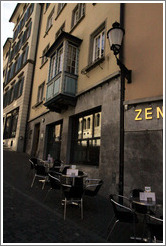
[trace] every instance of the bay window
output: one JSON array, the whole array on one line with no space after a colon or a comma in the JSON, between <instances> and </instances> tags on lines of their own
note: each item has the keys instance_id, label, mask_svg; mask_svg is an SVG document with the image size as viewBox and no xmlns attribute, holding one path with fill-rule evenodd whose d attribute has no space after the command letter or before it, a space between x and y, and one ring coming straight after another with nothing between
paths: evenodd
<instances>
[{"instance_id":1,"label":"bay window","mask_svg":"<svg viewBox=\"0 0 166 246\"><path fill-rule=\"evenodd\" d=\"M81 44L82 40L66 32L62 31L53 44L48 50L45 55L46 57L50 57L50 61L48 79L47 85L46 102L43 104L48 108L57 112L59 112L68 105L75 106L76 98L76 94L78 74L79 45Z\"/></svg>"}]
</instances>

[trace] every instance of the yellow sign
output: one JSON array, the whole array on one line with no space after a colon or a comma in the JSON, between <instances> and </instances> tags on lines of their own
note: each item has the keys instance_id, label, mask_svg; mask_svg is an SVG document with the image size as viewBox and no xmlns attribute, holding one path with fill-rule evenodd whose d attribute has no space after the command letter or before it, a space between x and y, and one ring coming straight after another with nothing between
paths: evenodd
<instances>
[{"instance_id":1,"label":"yellow sign","mask_svg":"<svg viewBox=\"0 0 166 246\"><path fill-rule=\"evenodd\" d=\"M156 108L155 112L152 107L148 108L145 108L145 110L141 109L136 109L135 111L137 114L135 118L135 121L139 121L143 120L143 115L146 120L150 120L154 118L160 119L161 116L163 119L163 106L161 110L160 107L156 107Z\"/></svg>"}]
</instances>

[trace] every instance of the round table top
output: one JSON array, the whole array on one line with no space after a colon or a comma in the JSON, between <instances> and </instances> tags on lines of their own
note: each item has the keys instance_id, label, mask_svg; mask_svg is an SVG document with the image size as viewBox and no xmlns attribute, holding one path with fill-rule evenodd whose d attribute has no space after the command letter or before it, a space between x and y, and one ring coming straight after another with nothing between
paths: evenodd
<instances>
[{"instance_id":1,"label":"round table top","mask_svg":"<svg viewBox=\"0 0 166 246\"><path fill-rule=\"evenodd\" d=\"M141 200L138 198L133 198L132 203L133 203L145 206L156 206L156 204L157 206L156 201L151 201Z\"/></svg>"}]
</instances>

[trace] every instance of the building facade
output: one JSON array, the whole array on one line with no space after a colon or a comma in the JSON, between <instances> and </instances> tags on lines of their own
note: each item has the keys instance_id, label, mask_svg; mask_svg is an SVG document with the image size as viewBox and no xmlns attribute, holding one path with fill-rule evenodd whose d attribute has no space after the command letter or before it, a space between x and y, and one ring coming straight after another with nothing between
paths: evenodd
<instances>
[{"instance_id":1,"label":"building facade","mask_svg":"<svg viewBox=\"0 0 166 246\"><path fill-rule=\"evenodd\" d=\"M10 52L8 58L7 68L5 76L4 86L3 91L4 100L3 109L4 128L3 137L3 144L17 151L23 151L24 149L26 127L27 125L27 113L28 115L30 97L34 66L35 57L39 26L40 16L40 12L41 8L40 4L25 4L17 4L17 5L9 21L15 23L13 38L11 43Z\"/></svg>"},{"instance_id":2,"label":"building facade","mask_svg":"<svg viewBox=\"0 0 166 246\"><path fill-rule=\"evenodd\" d=\"M124 62L127 68L132 70L132 83L130 84L126 83L124 107L124 133L125 137L124 162L124 190L127 195L130 189L138 187L144 189L145 186L150 186L153 192L156 192L156 198L162 201L163 191L163 3L131 3L129 4L125 4L124 27L125 25L126 36L124 40Z\"/></svg>"},{"instance_id":3,"label":"building facade","mask_svg":"<svg viewBox=\"0 0 166 246\"><path fill-rule=\"evenodd\" d=\"M99 177L103 179L106 187L112 192L118 192L119 166L120 98L120 73L113 55L110 51L109 45L107 39L107 31L115 20L120 21L120 4L82 3L45 3L43 7L43 12L41 20L41 28L38 46L37 56L28 124L27 145L26 152L31 155L46 159L49 153L56 160L60 159L69 164L76 164L79 168L88 173L89 177ZM97 20L94 16L98 16ZM106 191L103 187L103 192Z\"/></svg>"},{"instance_id":4,"label":"building facade","mask_svg":"<svg viewBox=\"0 0 166 246\"><path fill-rule=\"evenodd\" d=\"M8 63L10 51L11 48L12 38L8 38L5 43L3 47L3 88L5 87L5 83L8 67ZM4 132L4 128L5 124L4 126L5 117L3 117L3 130Z\"/></svg>"},{"instance_id":5,"label":"building facade","mask_svg":"<svg viewBox=\"0 0 166 246\"><path fill-rule=\"evenodd\" d=\"M107 197L110 193L120 193L128 196L131 189L150 186L160 200L162 200L163 190L162 182L163 170L163 135L163 76L162 54L163 50L163 3L157 3L43 3L42 5L34 3L36 10L42 8L39 12L33 12L35 17L40 23L38 42L36 48L31 44L31 49L36 49L36 60L33 64L34 68L32 91L25 89L26 98L31 98L28 112L28 100L22 104L27 106L28 118L25 136L19 132L18 136L23 136L22 141L19 137L19 143L25 142L26 150L29 155L44 159L50 154L55 161L61 160L68 164L74 164L83 171L87 172L89 177L103 179L104 183L100 193ZM127 83L112 51L110 49L106 34L116 20L126 29L122 49L119 57L128 69L132 70L132 83ZM4 116L14 108L13 104L4 107ZM11 79L5 88L10 87L15 80ZM11 145L11 138L6 140L6 144ZM32 36L37 34L35 27L32 32ZM17 123L18 132L22 130ZM154 26L159 27L154 30Z\"/></svg>"}]
</instances>

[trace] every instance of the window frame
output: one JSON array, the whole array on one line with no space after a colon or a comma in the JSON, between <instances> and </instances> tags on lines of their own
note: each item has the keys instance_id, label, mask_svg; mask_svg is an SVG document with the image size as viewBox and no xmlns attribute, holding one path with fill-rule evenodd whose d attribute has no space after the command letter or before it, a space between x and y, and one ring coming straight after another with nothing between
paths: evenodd
<instances>
[{"instance_id":1,"label":"window frame","mask_svg":"<svg viewBox=\"0 0 166 246\"><path fill-rule=\"evenodd\" d=\"M78 51L78 47L75 45L71 43L68 43L67 50L66 65L66 69L65 69L68 73L77 75L78 74L77 70L78 70L77 66L78 62L78 56L77 58L78 54L77 56ZM74 60L72 56L73 54L73 49L75 49L75 62ZM72 50L71 51L71 57L69 57L69 48L70 46ZM69 59L70 61L70 65L68 65ZM74 72L72 72L72 68L74 68ZM74 63L74 67L73 64L72 66L73 60L75 64ZM69 71L68 69L69 66Z\"/></svg>"},{"instance_id":2,"label":"window frame","mask_svg":"<svg viewBox=\"0 0 166 246\"><path fill-rule=\"evenodd\" d=\"M50 46L50 44L48 44L45 48L42 53L42 55L41 59L42 57L41 62L41 66L43 66L46 62L48 59L45 55L48 50Z\"/></svg>"},{"instance_id":3,"label":"window frame","mask_svg":"<svg viewBox=\"0 0 166 246\"><path fill-rule=\"evenodd\" d=\"M89 52L89 56L88 63L90 64L94 63L100 59L104 58L105 56L105 51L106 41L105 43L106 37L106 21L104 21L90 36ZM94 39L101 33L103 32L105 33L104 44L104 49L103 56L95 60L94 59Z\"/></svg>"},{"instance_id":4,"label":"window frame","mask_svg":"<svg viewBox=\"0 0 166 246\"><path fill-rule=\"evenodd\" d=\"M6 115L6 120L4 130L4 139L15 138L16 134L18 120L19 114L19 107L15 109L10 112ZM14 122L15 120L16 118L16 122ZM8 128L7 126L8 123Z\"/></svg>"},{"instance_id":5,"label":"window frame","mask_svg":"<svg viewBox=\"0 0 166 246\"><path fill-rule=\"evenodd\" d=\"M38 90L37 99L37 104L41 103L42 102L43 102L44 97L43 99L44 94L44 90L45 82L44 82L38 86Z\"/></svg>"},{"instance_id":6,"label":"window frame","mask_svg":"<svg viewBox=\"0 0 166 246\"><path fill-rule=\"evenodd\" d=\"M73 27L76 27L78 23L82 20L85 15L85 3L78 3L75 7L72 12L72 19L71 26L71 30L75 28ZM76 12L77 14L77 19L76 16Z\"/></svg>"},{"instance_id":7,"label":"window frame","mask_svg":"<svg viewBox=\"0 0 166 246\"><path fill-rule=\"evenodd\" d=\"M60 14L64 7L65 7L66 3L60 2L62 3L58 3L57 14L57 16Z\"/></svg>"},{"instance_id":8,"label":"window frame","mask_svg":"<svg viewBox=\"0 0 166 246\"><path fill-rule=\"evenodd\" d=\"M70 160L72 164L77 163L77 165L83 165L90 166L88 165L94 166L98 166L99 164L100 158L101 138L101 116L102 114L101 107L97 107L97 108L81 114L72 117L72 136L71 143ZM85 159L83 161L82 158L78 155L75 159L74 155L75 156L74 152L77 151L79 152L82 147L84 148L83 152L86 153L86 157L84 156ZM90 156L93 147L94 147L98 146L98 150L94 150L94 152L97 151L98 156L98 160L93 160L93 156ZM95 125L95 119L98 114L100 114L100 122L99 126ZM96 145L97 141L99 142L99 145ZM97 135L97 131L99 131L99 135ZM91 160L89 159L92 158Z\"/></svg>"},{"instance_id":9,"label":"window frame","mask_svg":"<svg viewBox=\"0 0 166 246\"><path fill-rule=\"evenodd\" d=\"M51 11L47 19L46 30L45 32L47 33L51 28L53 24L53 17L55 9L55 6Z\"/></svg>"}]
</instances>

